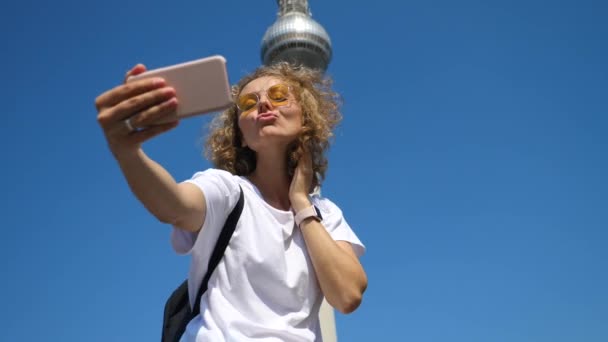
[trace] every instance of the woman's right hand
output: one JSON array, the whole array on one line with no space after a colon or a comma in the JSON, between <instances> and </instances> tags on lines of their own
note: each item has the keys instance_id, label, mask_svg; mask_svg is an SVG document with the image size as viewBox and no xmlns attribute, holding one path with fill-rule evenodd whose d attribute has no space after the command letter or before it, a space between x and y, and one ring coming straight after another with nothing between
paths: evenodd
<instances>
[{"instance_id":1,"label":"woman's right hand","mask_svg":"<svg viewBox=\"0 0 608 342\"><path fill-rule=\"evenodd\" d=\"M96 98L95 103L98 112L97 119L99 124L103 130L110 149L117 158L123 155L127 155L138 151L142 143L177 126L178 120L176 115L177 101L174 89L167 86L163 78L150 78L126 83L127 77L143 73L146 69L145 65L139 64L127 72L123 84L105 92Z\"/></svg>"}]
</instances>

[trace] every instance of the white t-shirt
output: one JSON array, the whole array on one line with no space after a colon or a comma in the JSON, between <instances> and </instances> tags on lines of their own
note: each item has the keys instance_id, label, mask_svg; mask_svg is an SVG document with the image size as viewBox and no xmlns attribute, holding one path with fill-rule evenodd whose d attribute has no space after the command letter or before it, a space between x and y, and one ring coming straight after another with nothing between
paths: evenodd
<instances>
[{"instance_id":1,"label":"white t-shirt","mask_svg":"<svg viewBox=\"0 0 608 342\"><path fill-rule=\"evenodd\" d=\"M207 290L202 297L200 305L201 313L189 323L181 341L211 342L264 341L321 341L318 314L323 297L302 234L295 225L293 212L275 209L265 202L256 187L244 177L236 176L221 170L209 169L196 173L188 182L196 185L205 193L207 212L201 231L197 235L174 227L171 238L172 246L178 254L191 254L192 258L188 279L190 302L194 301L202 279L207 270L208 261L227 217L238 201L240 184L244 194L244 207L234 233L222 259L210 278ZM365 249L344 218L340 209L329 200L315 195L311 200L320 210L323 218L322 223L334 240L350 241L357 256L362 255Z\"/></svg>"}]
</instances>

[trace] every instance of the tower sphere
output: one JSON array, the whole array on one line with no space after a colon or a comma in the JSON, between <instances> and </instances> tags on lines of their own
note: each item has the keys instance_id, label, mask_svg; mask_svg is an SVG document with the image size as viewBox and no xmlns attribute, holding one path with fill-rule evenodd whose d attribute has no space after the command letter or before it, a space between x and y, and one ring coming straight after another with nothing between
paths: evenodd
<instances>
[{"instance_id":1,"label":"tower sphere","mask_svg":"<svg viewBox=\"0 0 608 342\"><path fill-rule=\"evenodd\" d=\"M283 1L279 1L280 10L278 18L273 25L268 28L262 40L261 56L263 64L268 65L281 61L286 61L325 71L331 59L332 53L330 37L322 26L311 18L306 1L298 7L296 6L285 6Z\"/></svg>"}]
</instances>

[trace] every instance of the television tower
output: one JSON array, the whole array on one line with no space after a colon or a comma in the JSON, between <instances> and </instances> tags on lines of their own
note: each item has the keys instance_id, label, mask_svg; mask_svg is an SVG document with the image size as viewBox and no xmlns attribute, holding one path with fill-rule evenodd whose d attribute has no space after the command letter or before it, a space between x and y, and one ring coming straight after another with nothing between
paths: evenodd
<instances>
[{"instance_id":1,"label":"television tower","mask_svg":"<svg viewBox=\"0 0 608 342\"><path fill-rule=\"evenodd\" d=\"M315 69L326 70L332 56L332 51L330 37L321 25L312 19L307 0L277 0L279 8L278 17L274 24L269 27L263 37L261 49L261 57L263 64L269 65L279 61L286 61L303 65Z\"/></svg>"},{"instance_id":2,"label":"television tower","mask_svg":"<svg viewBox=\"0 0 608 342\"><path fill-rule=\"evenodd\" d=\"M332 55L332 51L330 37L321 25L312 19L307 0L277 0L279 10L277 20L268 28L263 37L261 49L261 58L264 65L269 65L281 61L287 61L292 63L301 64L307 67L325 72L330 62ZM324 299L319 314L321 332L324 342L337 342L337 337L334 310Z\"/></svg>"}]
</instances>

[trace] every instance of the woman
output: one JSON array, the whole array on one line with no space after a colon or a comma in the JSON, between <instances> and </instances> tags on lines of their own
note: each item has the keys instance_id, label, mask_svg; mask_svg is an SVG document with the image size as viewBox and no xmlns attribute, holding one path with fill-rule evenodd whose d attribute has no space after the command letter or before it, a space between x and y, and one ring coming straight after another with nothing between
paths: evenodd
<instances>
[{"instance_id":1,"label":"woman","mask_svg":"<svg viewBox=\"0 0 608 342\"><path fill-rule=\"evenodd\" d=\"M236 229L222 260L209 281L208 289L200 300L201 314L190 322L182 339L189 341L320 341L318 314L323 295L339 312L350 313L358 307L367 284L367 278L358 258L364 251L364 247L344 219L339 208L329 200L311 192L320 185L327 167L326 152L333 129L340 119L335 94L329 87L330 81L317 72L283 63L260 68L233 87L234 105L215 119L207 143L207 153L216 168L197 173L188 181L177 183L163 167L149 158L141 148L143 142L175 127L178 123L156 124L175 117L177 102L175 91L159 79L146 79L119 86L99 96L96 100L98 119L109 145L133 192L149 211L161 221L173 225L172 244L177 253L193 255L189 275L189 289L198 289L211 252L226 218L238 200L240 187L244 193L245 205ZM145 72L145 66L137 65L127 73L127 77ZM195 297L197 291L190 291L190 298Z\"/></svg>"}]
</instances>

